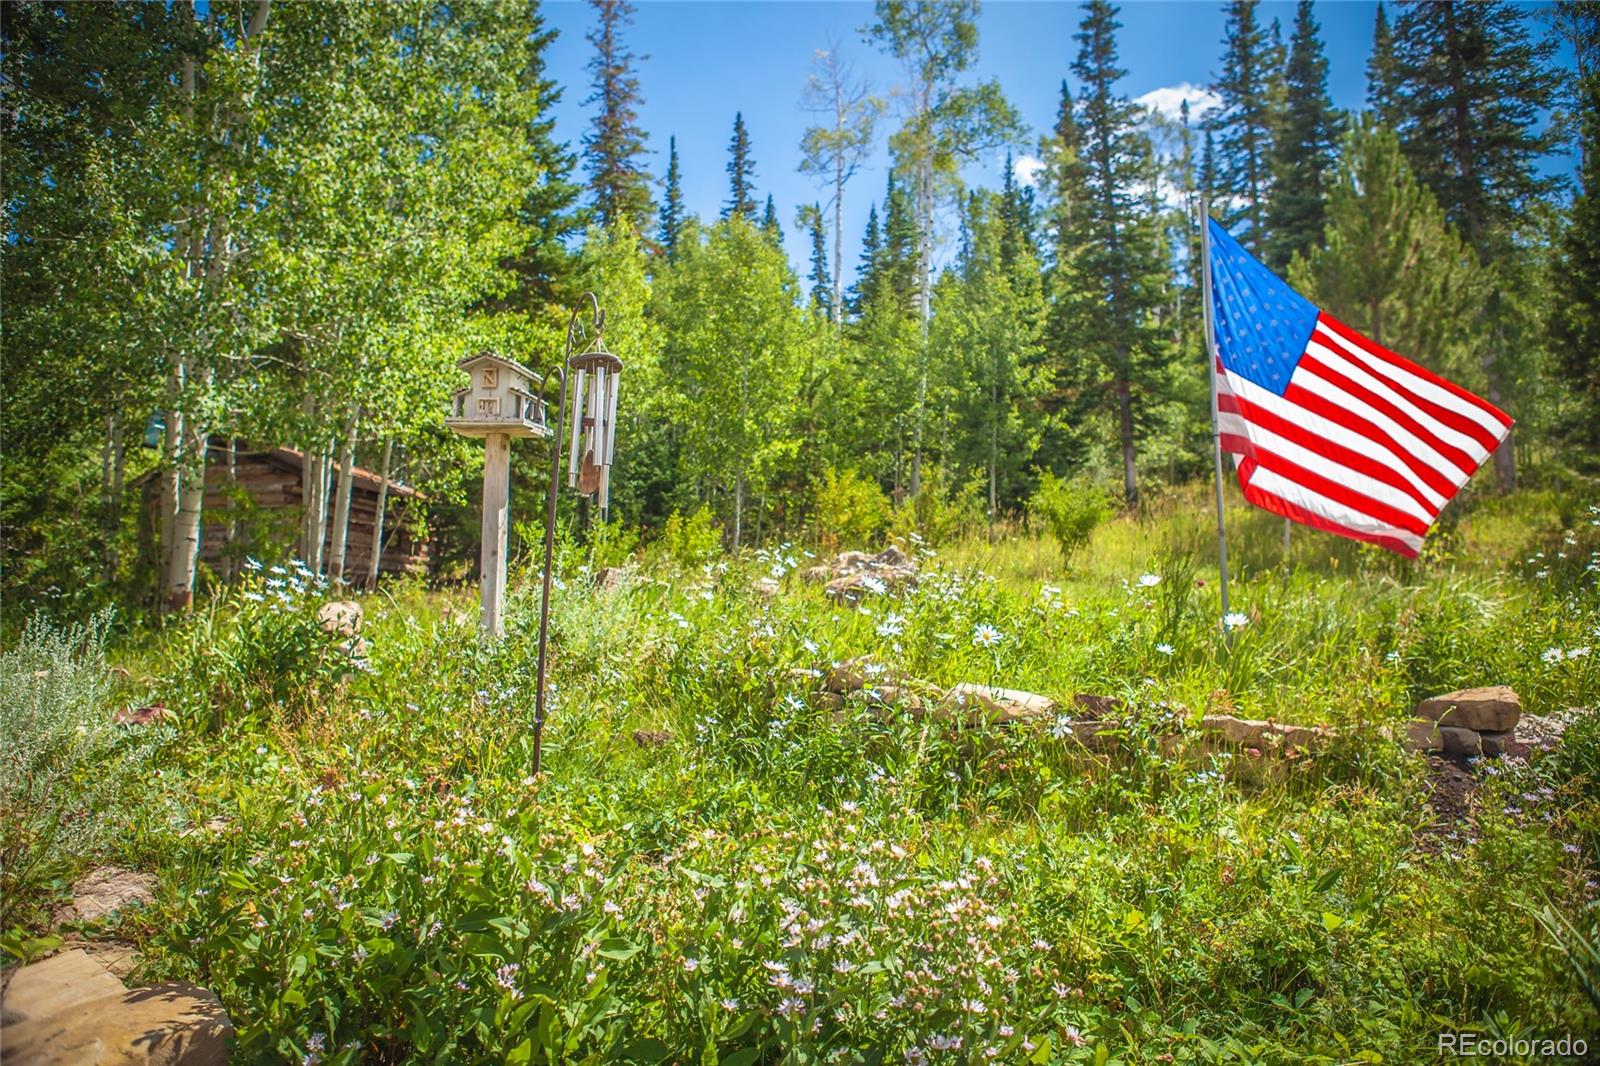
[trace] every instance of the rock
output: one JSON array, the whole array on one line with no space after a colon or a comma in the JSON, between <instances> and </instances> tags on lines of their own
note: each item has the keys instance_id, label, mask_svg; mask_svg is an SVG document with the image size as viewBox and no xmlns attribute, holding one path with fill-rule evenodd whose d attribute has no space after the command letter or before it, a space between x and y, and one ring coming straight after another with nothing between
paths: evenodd
<instances>
[{"instance_id":1,"label":"rock","mask_svg":"<svg viewBox=\"0 0 1600 1066\"><path fill-rule=\"evenodd\" d=\"M225 1063L233 1029L215 994L187 984L169 984L129 990L83 950L71 950L16 970L7 986L0 1036L6 1062L34 1066L71 1066L148 1064L152 1066L208 1066Z\"/></svg>"},{"instance_id":2,"label":"rock","mask_svg":"<svg viewBox=\"0 0 1600 1066\"><path fill-rule=\"evenodd\" d=\"M113 723L121 725L138 725L157 724L167 721L173 717L172 712L162 703L158 701L140 708L122 708L113 713Z\"/></svg>"},{"instance_id":3,"label":"rock","mask_svg":"<svg viewBox=\"0 0 1600 1066\"><path fill-rule=\"evenodd\" d=\"M802 581L809 583L824 583L829 581L835 576L832 568L826 565L811 566L799 572Z\"/></svg>"},{"instance_id":4,"label":"rock","mask_svg":"<svg viewBox=\"0 0 1600 1066\"><path fill-rule=\"evenodd\" d=\"M1530 749L1551 750L1561 744L1566 727L1580 715L1587 713L1583 708L1569 708L1565 711L1547 715L1523 714L1514 730L1518 744Z\"/></svg>"},{"instance_id":5,"label":"rock","mask_svg":"<svg viewBox=\"0 0 1600 1066\"><path fill-rule=\"evenodd\" d=\"M318 621L324 633L336 634L352 639L360 632L364 618L363 608L356 601L344 600L325 603L318 611Z\"/></svg>"},{"instance_id":6,"label":"rock","mask_svg":"<svg viewBox=\"0 0 1600 1066\"><path fill-rule=\"evenodd\" d=\"M1201 731L1220 735L1230 743L1240 745L1252 745L1259 746L1263 743L1271 727L1267 721L1242 719L1229 715L1213 714L1203 716L1200 726Z\"/></svg>"},{"instance_id":7,"label":"rock","mask_svg":"<svg viewBox=\"0 0 1600 1066\"><path fill-rule=\"evenodd\" d=\"M1457 726L1439 726L1445 754L1460 756L1477 756L1483 754L1482 740L1478 731Z\"/></svg>"},{"instance_id":8,"label":"rock","mask_svg":"<svg viewBox=\"0 0 1600 1066\"><path fill-rule=\"evenodd\" d=\"M58 916L58 920L95 921L110 915L124 907L134 905L147 905L153 901L154 876L117 867L101 867L84 876L72 886L74 899L71 905Z\"/></svg>"},{"instance_id":9,"label":"rock","mask_svg":"<svg viewBox=\"0 0 1600 1066\"><path fill-rule=\"evenodd\" d=\"M984 721L1005 723L1035 719L1053 714L1056 706L1055 701L1038 694L970 683L959 683L947 691L940 701L937 709L940 714L964 717L968 722Z\"/></svg>"},{"instance_id":10,"label":"rock","mask_svg":"<svg viewBox=\"0 0 1600 1066\"><path fill-rule=\"evenodd\" d=\"M1436 721L1441 725L1484 731L1500 732L1515 729L1521 714L1521 704L1518 695L1509 687L1501 685L1457 691L1423 700L1416 707L1416 716Z\"/></svg>"},{"instance_id":11,"label":"rock","mask_svg":"<svg viewBox=\"0 0 1600 1066\"><path fill-rule=\"evenodd\" d=\"M852 572L828 581L824 591L829 597L839 602L854 604L869 593L876 594L892 593L905 588L915 587L917 580L915 572L908 569L883 569Z\"/></svg>"},{"instance_id":12,"label":"rock","mask_svg":"<svg viewBox=\"0 0 1600 1066\"><path fill-rule=\"evenodd\" d=\"M1093 720L1072 720L1069 727L1074 738L1088 750L1094 752L1106 752L1115 749L1120 738L1118 732L1121 728L1117 723Z\"/></svg>"},{"instance_id":13,"label":"rock","mask_svg":"<svg viewBox=\"0 0 1600 1066\"><path fill-rule=\"evenodd\" d=\"M1083 693L1074 694L1072 704L1076 710L1102 719L1111 718L1122 714L1125 706L1121 698Z\"/></svg>"},{"instance_id":14,"label":"rock","mask_svg":"<svg viewBox=\"0 0 1600 1066\"><path fill-rule=\"evenodd\" d=\"M778 595L780 591L780 585L778 581L770 577L756 579L752 586L752 590L763 597L772 597Z\"/></svg>"},{"instance_id":15,"label":"rock","mask_svg":"<svg viewBox=\"0 0 1600 1066\"><path fill-rule=\"evenodd\" d=\"M627 582L627 570L622 567L603 567L594 573L592 580L593 588L600 590L614 590L624 587Z\"/></svg>"},{"instance_id":16,"label":"rock","mask_svg":"<svg viewBox=\"0 0 1600 1066\"><path fill-rule=\"evenodd\" d=\"M870 560L875 567L907 568L913 565L911 559L897 546L891 545Z\"/></svg>"},{"instance_id":17,"label":"rock","mask_svg":"<svg viewBox=\"0 0 1600 1066\"><path fill-rule=\"evenodd\" d=\"M137 948L134 943L121 939L98 940L85 940L70 936L63 946L64 950L83 950L97 963L118 980L125 981L137 967Z\"/></svg>"},{"instance_id":18,"label":"rock","mask_svg":"<svg viewBox=\"0 0 1600 1066\"><path fill-rule=\"evenodd\" d=\"M827 672L824 679L824 687L829 691L841 694L857 691L869 685L880 686L887 684L903 684L907 679L903 672L885 667L864 656L839 662Z\"/></svg>"},{"instance_id":19,"label":"rock","mask_svg":"<svg viewBox=\"0 0 1600 1066\"><path fill-rule=\"evenodd\" d=\"M1269 727L1269 735L1275 737L1285 751L1306 752L1332 737L1332 732L1321 727L1311 727L1272 722Z\"/></svg>"},{"instance_id":20,"label":"rock","mask_svg":"<svg viewBox=\"0 0 1600 1066\"><path fill-rule=\"evenodd\" d=\"M839 574L851 573L860 570L872 561L872 557L861 551L846 551L837 556L831 565L832 570Z\"/></svg>"},{"instance_id":21,"label":"rock","mask_svg":"<svg viewBox=\"0 0 1600 1066\"><path fill-rule=\"evenodd\" d=\"M1481 744L1482 754L1487 757L1500 757L1511 755L1524 754L1523 745L1519 743L1515 731L1487 732L1479 734Z\"/></svg>"},{"instance_id":22,"label":"rock","mask_svg":"<svg viewBox=\"0 0 1600 1066\"><path fill-rule=\"evenodd\" d=\"M1419 718L1411 721L1406 725L1404 745L1406 751L1414 753L1423 752L1438 752L1443 750L1444 742L1437 723L1429 719Z\"/></svg>"},{"instance_id":23,"label":"rock","mask_svg":"<svg viewBox=\"0 0 1600 1066\"><path fill-rule=\"evenodd\" d=\"M673 738L671 731L639 729L633 732L632 739L640 748L662 748L668 745Z\"/></svg>"}]
</instances>

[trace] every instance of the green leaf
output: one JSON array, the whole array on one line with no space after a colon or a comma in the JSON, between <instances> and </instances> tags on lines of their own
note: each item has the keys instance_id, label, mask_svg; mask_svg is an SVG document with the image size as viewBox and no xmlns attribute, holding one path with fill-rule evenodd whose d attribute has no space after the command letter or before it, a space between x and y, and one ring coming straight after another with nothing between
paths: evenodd
<instances>
[{"instance_id":1,"label":"green leaf","mask_svg":"<svg viewBox=\"0 0 1600 1066\"><path fill-rule=\"evenodd\" d=\"M525 1038L505 1054L504 1062L510 1066L523 1066L531 1062L533 1048L531 1038Z\"/></svg>"},{"instance_id":2,"label":"green leaf","mask_svg":"<svg viewBox=\"0 0 1600 1066\"><path fill-rule=\"evenodd\" d=\"M720 1059L720 1066L750 1066L758 1060L761 1048L759 1047L742 1048Z\"/></svg>"},{"instance_id":3,"label":"green leaf","mask_svg":"<svg viewBox=\"0 0 1600 1066\"><path fill-rule=\"evenodd\" d=\"M1345 919L1339 915L1325 911L1322 914L1322 923L1328 932L1333 932L1345 924Z\"/></svg>"},{"instance_id":4,"label":"green leaf","mask_svg":"<svg viewBox=\"0 0 1600 1066\"><path fill-rule=\"evenodd\" d=\"M602 957L616 961L624 961L636 954L642 949L642 945L635 944L621 937L609 937L601 940L598 954Z\"/></svg>"}]
</instances>

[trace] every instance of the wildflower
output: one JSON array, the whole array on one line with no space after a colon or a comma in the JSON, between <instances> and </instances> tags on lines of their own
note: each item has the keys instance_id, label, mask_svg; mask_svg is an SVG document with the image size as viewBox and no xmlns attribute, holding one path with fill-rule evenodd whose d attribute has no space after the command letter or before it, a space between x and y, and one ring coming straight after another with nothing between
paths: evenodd
<instances>
[{"instance_id":1,"label":"wildflower","mask_svg":"<svg viewBox=\"0 0 1600 1066\"><path fill-rule=\"evenodd\" d=\"M883 594L886 590L886 585L882 580L870 575L866 575L861 578L860 585L867 590L876 594Z\"/></svg>"},{"instance_id":2,"label":"wildflower","mask_svg":"<svg viewBox=\"0 0 1600 1066\"><path fill-rule=\"evenodd\" d=\"M496 983L511 993L514 998L520 998L520 993L516 986L515 976L520 969L519 963L508 963L499 967L496 972Z\"/></svg>"},{"instance_id":3,"label":"wildflower","mask_svg":"<svg viewBox=\"0 0 1600 1066\"><path fill-rule=\"evenodd\" d=\"M1249 624L1249 618L1244 614L1237 612L1230 612L1224 616L1223 621L1224 626L1228 629L1232 629L1241 628Z\"/></svg>"},{"instance_id":4,"label":"wildflower","mask_svg":"<svg viewBox=\"0 0 1600 1066\"><path fill-rule=\"evenodd\" d=\"M358 946L352 954L352 958L357 964L364 962L368 955L368 953L364 946Z\"/></svg>"},{"instance_id":5,"label":"wildflower","mask_svg":"<svg viewBox=\"0 0 1600 1066\"><path fill-rule=\"evenodd\" d=\"M959 1049L963 1043L961 1037L950 1035L936 1035L929 1039L928 1048L933 1051L954 1051Z\"/></svg>"},{"instance_id":6,"label":"wildflower","mask_svg":"<svg viewBox=\"0 0 1600 1066\"><path fill-rule=\"evenodd\" d=\"M737 1011L740 1005L736 997L724 997L720 1002L720 1006L725 1010L730 1012Z\"/></svg>"},{"instance_id":7,"label":"wildflower","mask_svg":"<svg viewBox=\"0 0 1600 1066\"><path fill-rule=\"evenodd\" d=\"M1162 578L1159 575L1152 573L1144 573L1139 579L1140 586L1145 587L1153 587L1159 584Z\"/></svg>"},{"instance_id":8,"label":"wildflower","mask_svg":"<svg viewBox=\"0 0 1600 1066\"><path fill-rule=\"evenodd\" d=\"M991 648L999 645L1003 639L1003 635L993 625L981 624L974 628L973 635L973 644L980 647Z\"/></svg>"},{"instance_id":9,"label":"wildflower","mask_svg":"<svg viewBox=\"0 0 1600 1066\"><path fill-rule=\"evenodd\" d=\"M306 921L310 921L314 918L315 914L314 910L311 908L307 908L302 911L302 919Z\"/></svg>"},{"instance_id":10,"label":"wildflower","mask_svg":"<svg viewBox=\"0 0 1600 1066\"><path fill-rule=\"evenodd\" d=\"M1168 656L1174 655L1174 647L1168 643L1158 643L1155 648L1158 653Z\"/></svg>"},{"instance_id":11,"label":"wildflower","mask_svg":"<svg viewBox=\"0 0 1600 1066\"><path fill-rule=\"evenodd\" d=\"M1566 853L1575 855L1580 853L1580 848L1574 844L1568 843L1563 845L1563 849Z\"/></svg>"},{"instance_id":12,"label":"wildflower","mask_svg":"<svg viewBox=\"0 0 1600 1066\"><path fill-rule=\"evenodd\" d=\"M1085 1040L1076 1026L1068 1025L1063 1028L1063 1036L1065 1041L1071 1044L1075 1047L1081 1047L1085 1042Z\"/></svg>"},{"instance_id":13,"label":"wildflower","mask_svg":"<svg viewBox=\"0 0 1600 1066\"><path fill-rule=\"evenodd\" d=\"M697 958L691 957L686 957L683 962L682 966L685 971L691 973L697 971L700 966L700 962Z\"/></svg>"},{"instance_id":14,"label":"wildflower","mask_svg":"<svg viewBox=\"0 0 1600 1066\"><path fill-rule=\"evenodd\" d=\"M892 611L877 627L877 634L882 637L894 637L902 634L904 627L905 619Z\"/></svg>"},{"instance_id":15,"label":"wildflower","mask_svg":"<svg viewBox=\"0 0 1600 1066\"><path fill-rule=\"evenodd\" d=\"M1552 664L1559 663L1564 657L1564 652L1559 648L1550 648L1541 653L1541 659L1547 664Z\"/></svg>"},{"instance_id":16,"label":"wildflower","mask_svg":"<svg viewBox=\"0 0 1600 1066\"><path fill-rule=\"evenodd\" d=\"M800 1016L805 1012L805 1005L803 1001L795 997L788 997L781 1002L777 1008L777 1013L791 1020Z\"/></svg>"},{"instance_id":17,"label":"wildflower","mask_svg":"<svg viewBox=\"0 0 1600 1066\"><path fill-rule=\"evenodd\" d=\"M397 911L393 910L383 912L380 916L380 924L383 929L387 931L398 921L399 916Z\"/></svg>"}]
</instances>

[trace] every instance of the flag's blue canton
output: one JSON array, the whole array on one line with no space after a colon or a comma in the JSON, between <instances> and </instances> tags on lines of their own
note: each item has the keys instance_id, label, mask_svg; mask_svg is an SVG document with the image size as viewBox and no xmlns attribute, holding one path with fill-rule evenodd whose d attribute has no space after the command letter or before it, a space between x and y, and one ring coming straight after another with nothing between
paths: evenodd
<instances>
[{"instance_id":1,"label":"flag's blue canton","mask_svg":"<svg viewBox=\"0 0 1600 1066\"><path fill-rule=\"evenodd\" d=\"M1211 252L1214 333L1219 356L1228 370L1282 396L1315 328L1319 310L1246 252L1217 222L1208 218Z\"/></svg>"}]
</instances>

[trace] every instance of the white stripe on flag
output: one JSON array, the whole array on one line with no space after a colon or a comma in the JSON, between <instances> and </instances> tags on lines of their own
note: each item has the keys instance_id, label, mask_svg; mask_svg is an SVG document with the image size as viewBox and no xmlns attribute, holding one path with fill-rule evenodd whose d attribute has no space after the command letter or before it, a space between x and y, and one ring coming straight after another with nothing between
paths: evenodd
<instances>
[{"instance_id":1,"label":"white stripe on flag","mask_svg":"<svg viewBox=\"0 0 1600 1066\"><path fill-rule=\"evenodd\" d=\"M1331 369L1393 404L1414 420L1426 431L1442 442L1462 451L1480 465L1489 452L1475 439L1441 422L1416 405L1412 396L1397 389L1342 353L1318 342L1314 336L1307 350Z\"/></svg>"},{"instance_id":2,"label":"white stripe on flag","mask_svg":"<svg viewBox=\"0 0 1600 1066\"><path fill-rule=\"evenodd\" d=\"M1408 531L1377 520L1361 512L1353 510L1318 493L1265 468L1258 466L1253 471L1249 483L1252 488L1276 497L1329 521L1355 531L1392 538L1406 544L1414 550L1420 550L1423 538Z\"/></svg>"},{"instance_id":3,"label":"white stripe on flag","mask_svg":"<svg viewBox=\"0 0 1600 1066\"><path fill-rule=\"evenodd\" d=\"M1291 384L1301 386L1335 406L1371 423L1386 432L1396 444L1437 472L1453 486L1458 487L1468 478L1458 465L1447 459L1426 442L1395 421L1388 415L1313 373L1297 368L1291 378ZM1380 445L1388 446L1380 440Z\"/></svg>"},{"instance_id":4,"label":"white stripe on flag","mask_svg":"<svg viewBox=\"0 0 1600 1066\"><path fill-rule=\"evenodd\" d=\"M1230 380L1231 390L1236 397L1301 426L1308 432L1366 456L1388 468L1416 490L1433 508L1429 521L1448 500L1432 488L1385 443L1346 427L1245 379ZM1247 426L1244 417L1223 412L1221 416ZM1255 439L1248 429L1238 429L1238 434Z\"/></svg>"},{"instance_id":5,"label":"white stripe on flag","mask_svg":"<svg viewBox=\"0 0 1600 1066\"><path fill-rule=\"evenodd\" d=\"M1395 385L1437 405L1464 415L1483 427L1496 440L1503 440L1509 430L1483 406L1435 383L1419 376L1375 351L1366 351L1319 323L1315 332L1339 346L1343 351L1365 363L1369 369L1390 379Z\"/></svg>"}]
</instances>

